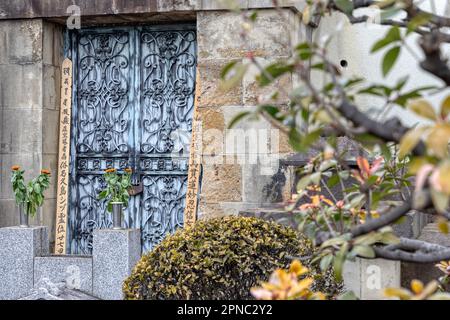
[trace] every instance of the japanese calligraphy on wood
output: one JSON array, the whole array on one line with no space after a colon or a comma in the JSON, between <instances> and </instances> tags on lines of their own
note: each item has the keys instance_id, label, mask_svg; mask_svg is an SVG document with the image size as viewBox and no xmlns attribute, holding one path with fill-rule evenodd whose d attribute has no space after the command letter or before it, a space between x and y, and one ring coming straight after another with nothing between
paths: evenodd
<instances>
[{"instance_id":1,"label":"japanese calligraphy on wood","mask_svg":"<svg viewBox=\"0 0 450 320\"><path fill-rule=\"evenodd\" d=\"M201 168L201 136L201 120L197 108L200 92L199 71L197 67L196 74L196 85L194 105L192 125L191 145L190 150L189 164L187 186L185 207L184 216L184 227L190 227L195 223L197 214L199 188Z\"/></svg>"},{"instance_id":2,"label":"japanese calligraphy on wood","mask_svg":"<svg viewBox=\"0 0 450 320\"><path fill-rule=\"evenodd\" d=\"M66 236L68 205L68 193L69 171L70 147L71 114L72 92L72 61L66 58L63 62L62 67L61 103L60 107L59 130L59 155L58 164L57 187L56 227L55 234L55 254L66 254Z\"/></svg>"}]
</instances>

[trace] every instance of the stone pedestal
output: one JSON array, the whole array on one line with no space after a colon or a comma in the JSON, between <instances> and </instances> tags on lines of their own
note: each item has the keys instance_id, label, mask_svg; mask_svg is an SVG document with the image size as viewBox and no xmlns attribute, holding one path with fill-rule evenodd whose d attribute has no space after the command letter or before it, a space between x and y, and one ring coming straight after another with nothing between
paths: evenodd
<instances>
[{"instance_id":1,"label":"stone pedestal","mask_svg":"<svg viewBox=\"0 0 450 320\"><path fill-rule=\"evenodd\" d=\"M345 261L343 276L345 289L354 292L356 296L362 300L380 300L385 299L383 292L384 288L389 287L400 287L401 273L401 265L399 261L394 261L382 259L365 259L357 258L354 262L350 261Z\"/></svg>"},{"instance_id":2,"label":"stone pedestal","mask_svg":"<svg viewBox=\"0 0 450 320\"><path fill-rule=\"evenodd\" d=\"M33 279L34 257L44 255L49 253L48 231L47 227L40 226L38 227L30 227L26 228L18 227L14 227L0 228L0 299L18 299L28 294L33 287Z\"/></svg>"},{"instance_id":3,"label":"stone pedestal","mask_svg":"<svg viewBox=\"0 0 450 320\"><path fill-rule=\"evenodd\" d=\"M93 235L93 295L101 299L110 300L119 300L123 299L122 286L124 279L130 275L133 268L140 258L141 249L140 236L140 231L137 229L125 229L121 230L103 229L96 229Z\"/></svg>"}]
</instances>

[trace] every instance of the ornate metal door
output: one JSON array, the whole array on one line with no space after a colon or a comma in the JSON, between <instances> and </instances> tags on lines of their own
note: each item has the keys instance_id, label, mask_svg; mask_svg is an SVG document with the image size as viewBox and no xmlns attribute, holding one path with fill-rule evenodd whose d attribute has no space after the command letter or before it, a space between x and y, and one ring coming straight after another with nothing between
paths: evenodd
<instances>
[{"instance_id":1,"label":"ornate metal door","mask_svg":"<svg viewBox=\"0 0 450 320\"><path fill-rule=\"evenodd\" d=\"M68 232L69 252L75 254L90 254L92 250L92 234L94 229L112 226L110 214L106 210L105 202L96 200L98 193L104 186L103 173L106 168L115 168L120 171L128 167L134 169L133 182L143 185L143 192L131 197L129 205L125 212L124 227L141 228L143 252L150 250L167 235L183 225L184 198L186 190L190 133L192 129L192 115L194 102L196 59L196 32L192 25L174 26L83 29L69 34L66 53L71 55L74 66L74 94L72 127L70 208Z\"/></svg>"}]
</instances>

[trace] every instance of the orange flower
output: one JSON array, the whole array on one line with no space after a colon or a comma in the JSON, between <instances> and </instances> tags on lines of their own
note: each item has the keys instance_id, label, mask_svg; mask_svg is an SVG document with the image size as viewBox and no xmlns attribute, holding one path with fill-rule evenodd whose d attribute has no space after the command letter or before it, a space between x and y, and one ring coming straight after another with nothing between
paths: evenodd
<instances>
[{"instance_id":1,"label":"orange flower","mask_svg":"<svg viewBox=\"0 0 450 320\"><path fill-rule=\"evenodd\" d=\"M109 168L104 171L107 173L111 173L116 172L116 169L114 168Z\"/></svg>"},{"instance_id":2,"label":"orange flower","mask_svg":"<svg viewBox=\"0 0 450 320\"><path fill-rule=\"evenodd\" d=\"M352 170L353 175L362 185L381 167L383 160L384 162L383 158L378 158L373 161L372 165L370 165L367 159L363 157L359 156L361 157L357 157L357 161L358 169L360 170ZM377 183L379 182L378 180Z\"/></svg>"},{"instance_id":3,"label":"orange flower","mask_svg":"<svg viewBox=\"0 0 450 320\"><path fill-rule=\"evenodd\" d=\"M128 173L132 173L132 169L130 168L125 168L124 171Z\"/></svg>"},{"instance_id":4,"label":"orange flower","mask_svg":"<svg viewBox=\"0 0 450 320\"><path fill-rule=\"evenodd\" d=\"M51 175L49 174L51 173L50 170L44 169L43 169L41 170L41 174Z\"/></svg>"},{"instance_id":5,"label":"orange flower","mask_svg":"<svg viewBox=\"0 0 450 320\"><path fill-rule=\"evenodd\" d=\"M11 170L16 171L20 169L20 166L16 165L15 165L11 167Z\"/></svg>"}]
</instances>

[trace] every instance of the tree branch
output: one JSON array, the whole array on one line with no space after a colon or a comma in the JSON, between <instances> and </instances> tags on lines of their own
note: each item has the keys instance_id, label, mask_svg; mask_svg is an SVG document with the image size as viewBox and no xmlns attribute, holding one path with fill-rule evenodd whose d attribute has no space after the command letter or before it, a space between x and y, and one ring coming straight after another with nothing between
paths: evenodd
<instances>
[{"instance_id":1,"label":"tree branch","mask_svg":"<svg viewBox=\"0 0 450 320\"><path fill-rule=\"evenodd\" d=\"M379 229L396 221L412 209L411 201L406 200L403 204L399 206L394 208L387 213L384 214L379 218L371 220L363 224L358 225L351 229L350 233L351 233L353 237L356 237Z\"/></svg>"},{"instance_id":2,"label":"tree branch","mask_svg":"<svg viewBox=\"0 0 450 320\"><path fill-rule=\"evenodd\" d=\"M377 257L389 260L400 260L406 262L425 263L429 263L438 262L444 260L450 260L450 248L446 248L445 250L437 251L429 253L415 252L410 252L399 250L386 250L386 248L374 246L373 248Z\"/></svg>"},{"instance_id":3,"label":"tree branch","mask_svg":"<svg viewBox=\"0 0 450 320\"><path fill-rule=\"evenodd\" d=\"M440 33L436 32L433 32L421 37L420 45L425 55L425 59L419 65L426 71L434 75L442 80L448 85L450 85L450 70L446 60L443 59L441 55L440 44L441 46L442 41Z\"/></svg>"}]
</instances>

